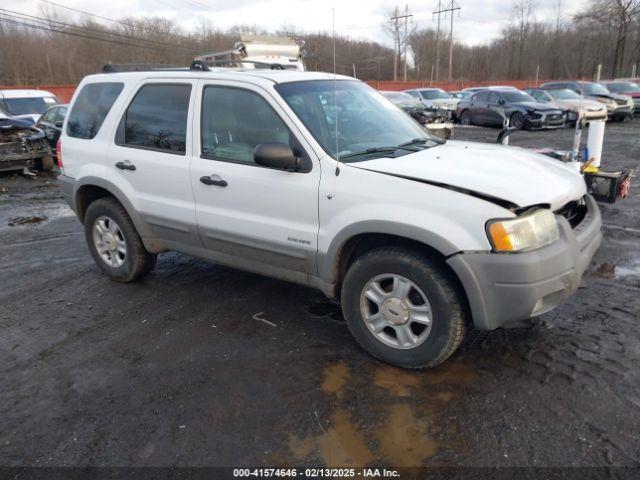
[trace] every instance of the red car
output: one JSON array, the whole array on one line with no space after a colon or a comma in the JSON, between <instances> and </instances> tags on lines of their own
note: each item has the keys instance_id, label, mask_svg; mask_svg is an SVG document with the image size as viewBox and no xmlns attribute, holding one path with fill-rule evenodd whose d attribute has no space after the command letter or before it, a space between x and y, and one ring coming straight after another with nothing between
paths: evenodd
<instances>
[{"instance_id":1,"label":"red car","mask_svg":"<svg viewBox=\"0 0 640 480\"><path fill-rule=\"evenodd\" d=\"M606 81L601 83L605 85L608 90L614 93L627 95L633 98L635 107L634 110L634 115L640 115L640 87L638 84L631 81L619 80L612 81Z\"/></svg>"}]
</instances>

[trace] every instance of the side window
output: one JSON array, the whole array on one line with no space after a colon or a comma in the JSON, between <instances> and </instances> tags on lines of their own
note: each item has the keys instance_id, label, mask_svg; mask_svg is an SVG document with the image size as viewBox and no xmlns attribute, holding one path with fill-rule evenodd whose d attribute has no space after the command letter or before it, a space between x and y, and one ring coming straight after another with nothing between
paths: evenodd
<instances>
[{"instance_id":1,"label":"side window","mask_svg":"<svg viewBox=\"0 0 640 480\"><path fill-rule=\"evenodd\" d=\"M128 107L119 125L115 143L122 146L147 149L184 155L186 151L186 135L191 85L185 84L147 84L140 88Z\"/></svg>"},{"instance_id":2,"label":"side window","mask_svg":"<svg viewBox=\"0 0 640 480\"><path fill-rule=\"evenodd\" d=\"M473 96L472 100L478 102L484 102L488 101L489 97L489 93L487 92L480 92Z\"/></svg>"},{"instance_id":3,"label":"side window","mask_svg":"<svg viewBox=\"0 0 640 480\"><path fill-rule=\"evenodd\" d=\"M488 97L487 102L494 105L497 105L499 100L500 100L500 96L498 94L494 93L490 93Z\"/></svg>"},{"instance_id":4,"label":"side window","mask_svg":"<svg viewBox=\"0 0 640 480\"><path fill-rule=\"evenodd\" d=\"M74 103L69 116L69 120L67 124L67 134L71 137L86 139L91 139L96 136L105 118L109 112L113 104L124 87L124 83L95 83L85 85L80 92Z\"/></svg>"},{"instance_id":5,"label":"side window","mask_svg":"<svg viewBox=\"0 0 640 480\"><path fill-rule=\"evenodd\" d=\"M52 108L43 114L40 120L40 121L49 123L53 123L55 120L56 115L59 109L57 108Z\"/></svg>"},{"instance_id":6,"label":"side window","mask_svg":"<svg viewBox=\"0 0 640 480\"><path fill-rule=\"evenodd\" d=\"M220 86L206 86L203 92L201 126L201 139L202 157L241 163L254 164L253 151L256 145L275 142L289 144L297 155L301 150L284 122L263 97L252 91L237 88Z\"/></svg>"}]
</instances>

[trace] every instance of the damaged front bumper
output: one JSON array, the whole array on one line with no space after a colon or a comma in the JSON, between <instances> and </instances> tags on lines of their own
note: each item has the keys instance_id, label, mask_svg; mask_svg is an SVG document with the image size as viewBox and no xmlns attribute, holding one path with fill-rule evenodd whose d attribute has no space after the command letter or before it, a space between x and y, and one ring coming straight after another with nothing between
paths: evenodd
<instances>
[{"instance_id":1,"label":"damaged front bumper","mask_svg":"<svg viewBox=\"0 0 640 480\"><path fill-rule=\"evenodd\" d=\"M4 171L19 170L32 165L33 160L39 159L51 154L51 149L44 132L34 127L26 128L5 127L0 130L0 171Z\"/></svg>"},{"instance_id":2,"label":"damaged front bumper","mask_svg":"<svg viewBox=\"0 0 640 480\"><path fill-rule=\"evenodd\" d=\"M550 311L562 303L577 290L584 272L590 263L602 240L600 212L595 201L591 196L586 196L587 212L582 221L574 229L563 216L557 215L561 238L550 246L531 252L511 254L481 253L461 253L450 257L447 261L460 279L468 297L475 327L482 330L491 330L507 324L535 317Z\"/></svg>"}]
</instances>

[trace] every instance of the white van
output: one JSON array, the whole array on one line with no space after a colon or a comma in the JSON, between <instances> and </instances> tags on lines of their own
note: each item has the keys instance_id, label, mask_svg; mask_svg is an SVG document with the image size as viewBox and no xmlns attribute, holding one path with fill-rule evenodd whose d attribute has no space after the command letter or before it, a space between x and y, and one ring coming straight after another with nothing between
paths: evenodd
<instances>
[{"instance_id":1,"label":"white van","mask_svg":"<svg viewBox=\"0 0 640 480\"><path fill-rule=\"evenodd\" d=\"M166 71L102 74L86 77L77 88L64 125L59 154L62 191L84 225L88 246L100 270L116 281L130 282L153 270L158 253L173 249L230 266L318 288L341 304L348 325L356 340L373 356L400 367L431 367L444 361L459 345L467 328L493 329L549 312L573 294L601 241L601 218L597 205L587 193L583 178L560 162L516 147L443 140L430 136L421 126L368 85L349 77L299 71L220 69L211 71Z\"/></svg>"}]
</instances>

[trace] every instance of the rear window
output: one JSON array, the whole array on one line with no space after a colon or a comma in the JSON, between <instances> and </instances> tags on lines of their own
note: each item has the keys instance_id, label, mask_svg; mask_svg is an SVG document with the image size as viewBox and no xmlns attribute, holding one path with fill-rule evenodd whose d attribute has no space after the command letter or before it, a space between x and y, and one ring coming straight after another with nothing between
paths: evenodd
<instances>
[{"instance_id":1,"label":"rear window","mask_svg":"<svg viewBox=\"0 0 640 480\"><path fill-rule=\"evenodd\" d=\"M185 155L186 147L186 134L191 85L185 84L149 84L140 88L128 108L119 126L116 143L122 146L147 149Z\"/></svg>"},{"instance_id":2,"label":"rear window","mask_svg":"<svg viewBox=\"0 0 640 480\"><path fill-rule=\"evenodd\" d=\"M84 86L80 92L71 110L67 124L67 135L71 137L86 139L91 139L95 137L100 129L103 122L117 98L123 89L124 83L92 83Z\"/></svg>"}]
</instances>

